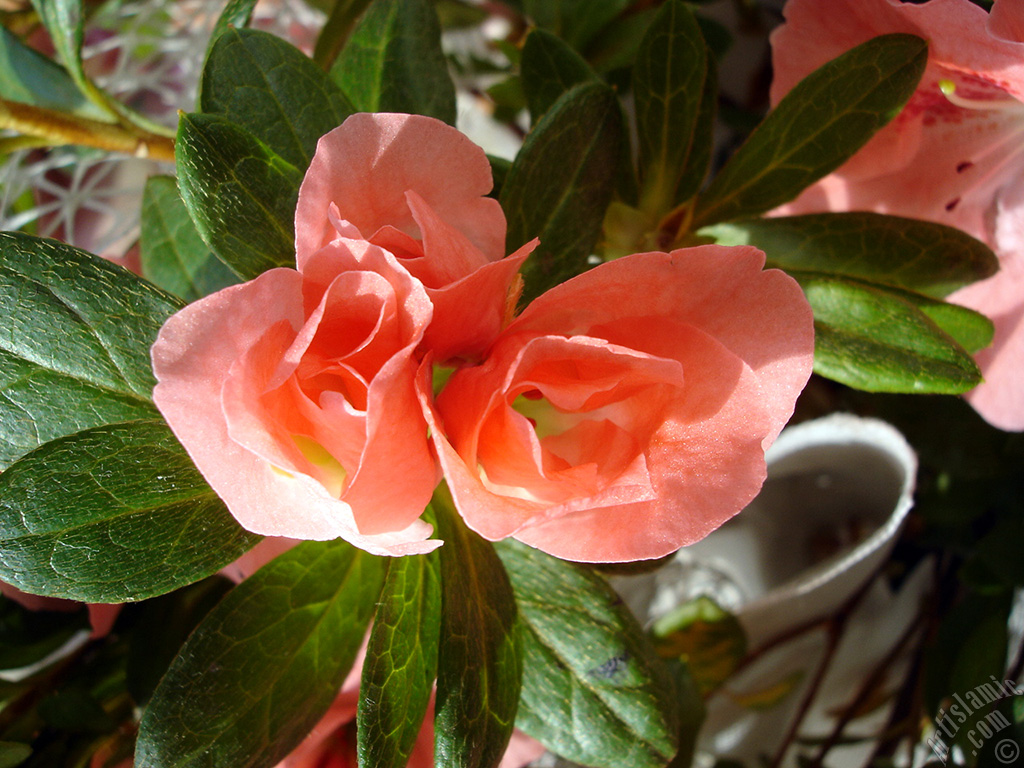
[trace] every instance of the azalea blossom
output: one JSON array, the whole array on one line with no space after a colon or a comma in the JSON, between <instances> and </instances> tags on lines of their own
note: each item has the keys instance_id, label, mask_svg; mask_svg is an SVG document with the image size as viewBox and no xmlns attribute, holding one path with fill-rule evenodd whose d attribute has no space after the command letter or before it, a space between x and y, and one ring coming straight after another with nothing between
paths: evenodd
<instances>
[{"instance_id":1,"label":"azalea blossom","mask_svg":"<svg viewBox=\"0 0 1024 768\"><path fill-rule=\"evenodd\" d=\"M814 320L799 285L779 270L762 271L765 255L752 247L706 246L667 253L638 254L604 264L544 293L504 330L481 365L456 370L431 407L426 376L421 379L421 398L427 410L434 442L458 511L472 530L493 541L511 536L560 558L594 562L657 558L700 539L743 508L759 490L766 474L764 453L791 415L795 399L811 374Z\"/></svg>"},{"instance_id":2,"label":"azalea blossom","mask_svg":"<svg viewBox=\"0 0 1024 768\"><path fill-rule=\"evenodd\" d=\"M986 380L966 397L989 422L1004 429L1024 430L1024 382L1019 373L1024 363L1024 87L1024 4L1005 0L995 3L991 15L968 0L931 0L920 5L893 0L835 0L826 4L812 0L791 0L785 7L786 23L773 33L773 103L777 103L799 80L830 59L877 35L900 32L919 35L929 41L928 63L920 85L902 112L842 167L813 186L776 213L797 214L824 211L868 210L927 220L957 227L989 244L999 256L1001 269L997 275L951 294L950 300L986 314L995 324L994 344L976 356Z\"/></svg>"},{"instance_id":3,"label":"azalea blossom","mask_svg":"<svg viewBox=\"0 0 1024 768\"><path fill-rule=\"evenodd\" d=\"M492 189L491 169L484 151L457 130L436 119L414 115L380 113L353 115L340 127L322 137L301 188L296 213L296 244L298 269L321 247L338 236L363 238L395 255L406 269L423 284L434 308L434 318L423 343L440 361L453 357L471 358L482 353L498 333L506 316L506 300L518 270L536 242L505 259L506 219L497 201L484 196Z\"/></svg>"},{"instance_id":4,"label":"azalea blossom","mask_svg":"<svg viewBox=\"0 0 1024 768\"><path fill-rule=\"evenodd\" d=\"M274 269L252 281L220 291L183 309L166 323L151 351L158 384L153 398L202 473L244 527L260 534L307 539L343 538L372 553L396 555L426 552L441 543L427 540L433 528L419 519L439 478L414 386L419 357L429 352L441 359L479 356L501 329L513 280L530 247L504 260L505 218L497 202L484 196L493 183L485 153L454 129L434 119L409 115L359 114L322 138L300 190L296 214L296 270Z\"/></svg>"},{"instance_id":5,"label":"azalea blossom","mask_svg":"<svg viewBox=\"0 0 1024 768\"><path fill-rule=\"evenodd\" d=\"M419 519L438 479L413 385L417 362L414 353L432 316L431 304L423 289L386 251L363 241L337 239L308 257L302 270L274 269L247 283L222 290L184 308L164 325L151 351L158 384L153 399L203 475L243 526L260 534L322 540L339 537L375 554L409 554L428 551L440 543L426 541L433 528Z\"/></svg>"}]
</instances>

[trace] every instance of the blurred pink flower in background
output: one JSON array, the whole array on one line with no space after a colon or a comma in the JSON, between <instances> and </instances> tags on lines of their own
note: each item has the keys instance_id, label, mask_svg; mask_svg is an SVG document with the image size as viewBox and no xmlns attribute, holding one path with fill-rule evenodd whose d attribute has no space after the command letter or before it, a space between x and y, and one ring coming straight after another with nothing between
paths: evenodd
<instances>
[{"instance_id":1,"label":"blurred pink flower in background","mask_svg":"<svg viewBox=\"0 0 1024 768\"><path fill-rule=\"evenodd\" d=\"M999 274L953 293L949 299L992 318L996 331L993 345L975 356L987 380L965 397L994 426L1010 430L1024 430L1024 251L1024 4L1016 0L998 0L990 14L968 0L933 0L919 5L895 0L790 0L785 7L786 22L772 34L774 78L771 100L776 104L799 80L830 59L875 36L899 32L919 35L929 41L929 60L921 83L904 110L845 165L775 212L781 214L865 210L928 220L959 228L991 245L1001 261Z\"/></svg>"}]
</instances>

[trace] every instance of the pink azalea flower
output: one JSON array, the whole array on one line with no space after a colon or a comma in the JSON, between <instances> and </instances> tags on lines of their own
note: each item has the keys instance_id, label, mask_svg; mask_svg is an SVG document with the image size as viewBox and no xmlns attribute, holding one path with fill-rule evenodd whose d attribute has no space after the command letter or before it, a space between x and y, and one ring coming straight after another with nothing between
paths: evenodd
<instances>
[{"instance_id":1,"label":"pink azalea flower","mask_svg":"<svg viewBox=\"0 0 1024 768\"><path fill-rule=\"evenodd\" d=\"M340 537L374 554L412 554L431 550L441 542L427 540L432 527L419 519L438 478L413 384L417 362L414 353L431 318L431 304L423 288L388 252L365 242L338 238L306 257L300 271L276 268L247 283L222 290L184 308L164 325L151 352L158 382L153 399L208 482L243 526L260 534L317 540Z\"/></svg>"},{"instance_id":2,"label":"pink azalea flower","mask_svg":"<svg viewBox=\"0 0 1024 768\"><path fill-rule=\"evenodd\" d=\"M708 247L635 255L604 264L539 296L502 334L482 364L455 371L432 408L425 374L421 380L421 393L440 461L459 512L470 527L491 541L511 536L560 558L594 562L657 558L702 538L745 506L758 491L765 477L764 451L784 426L811 371L813 348L812 313L798 285L781 271L762 271L765 255L751 247Z\"/></svg>"},{"instance_id":3,"label":"pink azalea flower","mask_svg":"<svg viewBox=\"0 0 1024 768\"><path fill-rule=\"evenodd\" d=\"M468 358L480 355L497 335L505 319L506 298L519 268L534 244L526 245L510 258L504 258L506 222L498 201L484 196L492 189L492 175L485 153L457 130L429 116L379 113L354 115L322 138L301 188L296 213L297 263L299 270L316 250L340 235L365 239L390 251L425 287L434 308L434 318L424 337L424 346L442 361L454 356Z\"/></svg>"},{"instance_id":4,"label":"pink azalea flower","mask_svg":"<svg viewBox=\"0 0 1024 768\"><path fill-rule=\"evenodd\" d=\"M1003 0L995 4L990 15L969 0L933 0L919 5L893 0L790 0L785 9L786 21L772 36L775 76L771 94L774 103L815 68L860 43L880 34L906 32L929 40L929 59L922 81L906 108L850 161L776 212L790 214L830 211L867 210L934 221L959 228L988 243L1000 257L1001 271L991 278L953 293L950 300L986 314L995 322L995 343L976 357L987 380L966 397L991 424L1008 430L1024 430L1024 282L1024 157L1024 4Z\"/></svg>"}]
</instances>

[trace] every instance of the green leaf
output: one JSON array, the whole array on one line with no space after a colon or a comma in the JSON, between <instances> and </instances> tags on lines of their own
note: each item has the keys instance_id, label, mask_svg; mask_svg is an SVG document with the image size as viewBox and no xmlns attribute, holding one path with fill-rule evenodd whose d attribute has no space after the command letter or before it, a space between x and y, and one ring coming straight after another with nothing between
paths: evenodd
<instances>
[{"instance_id":1,"label":"green leaf","mask_svg":"<svg viewBox=\"0 0 1024 768\"><path fill-rule=\"evenodd\" d=\"M204 73L211 53L221 36L232 28L240 29L248 26L257 0L228 0L228 1L216 22L209 38L204 58ZM201 77L199 91L202 92L203 86Z\"/></svg>"},{"instance_id":2,"label":"green leaf","mask_svg":"<svg viewBox=\"0 0 1024 768\"><path fill-rule=\"evenodd\" d=\"M175 179L168 176L153 176L147 180L143 196L141 230L141 266L143 276L160 287L190 302L238 282L237 276L222 262L213 255L196 230L188 211L180 197Z\"/></svg>"},{"instance_id":3,"label":"green leaf","mask_svg":"<svg viewBox=\"0 0 1024 768\"><path fill-rule=\"evenodd\" d=\"M704 228L697 234L712 237L722 245L753 245L766 252L768 265L786 270L810 271L843 276L906 289L934 297L942 297L961 287L995 274L999 262L989 247L958 229L934 223L867 212L850 212L734 221Z\"/></svg>"},{"instance_id":4,"label":"green leaf","mask_svg":"<svg viewBox=\"0 0 1024 768\"><path fill-rule=\"evenodd\" d=\"M204 70L200 102L201 112L220 115L249 131L286 161L303 170L309 166L319 138L340 124L355 111L344 95L328 76L300 51L282 39L265 32L245 29L228 29L214 44Z\"/></svg>"},{"instance_id":5,"label":"green leaf","mask_svg":"<svg viewBox=\"0 0 1024 768\"><path fill-rule=\"evenodd\" d=\"M23 762L31 755L33 751L30 745L18 742L4 741L0 741L0 768L13 768Z\"/></svg>"},{"instance_id":6,"label":"green leaf","mask_svg":"<svg viewBox=\"0 0 1024 768\"><path fill-rule=\"evenodd\" d=\"M455 91L440 43L440 23L429 0L375 0L357 25L350 39L330 70L331 76L359 111L374 112L403 112L432 116L454 125L456 114Z\"/></svg>"},{"instance_id":7,"label":"green leaf","mask_svg":"<svg viewBox=\"0 0 1024 768\"><path fill-rule=\"evenodd\" d=\"M284 160L248 131L218 116L191 114L180 117L176 150L179 185L182 197L201 236L219 258L244 279L251 279L273 267L294 265L294 214L303 172Z\"/></svg>"},{"instance_id":8,"label":"green leaf","mask_svg":"<svg viewBox=\"0 0 1024 768\"><path fill-rule=\"evenodd\" d=\"M612 195L620 149L622 122L617 99L611 88L599 83L585 83L571 88L547 112L527 137L510 170L501 191L500 201L508 219L506 246L510 253L537 236L541 242L525 265L526 298L532 298L549 288L585 270L600 233L603 219Z\"/></svg>"},{"instance_id":9,"label":"green leaf","mask_svg":"<svg viewBox=\"0 0 1024 768\"><path fill-rule=\"evenodd\" d=\"M794 87L734 154L699 198L695 218L696 227L724 220L755 215L789 201L810 184L839 167L898 113L917 87L927 59L927 42L913 35L895 34L874 38L825 64Z\"/></svg>"},{"instance_id":10,"label":"green leaf","mask_svg":"<svg viewBox=\"0 0 1024 768\"><path fill-rule=\"evenodd\" d=\"M710 141L710 135L698 135L698 126L709 129L700 119L707 75L708 52L695 17L682 0L669 0L661 8L644 37L637 55L633 76L638 134L639 158L642 183L641 208L658 213L669 210L677 199L676 191L681 182L692 151L701 151ZM693 194L703 178L685 185Z\"/></svg>"},{"instance_id":11,"label":"green leaf","mask_svg":"<svg viewBox=\"0 0 1024 768\"><path fill-rule=\"evenodd\" d=\"M106 423L158 417L149 399L155 382L149 364L149 349L164 321L181 306L179 301L102 258L57 242L14 232L0 234L0 470L31 450L51 440Z\"/></svg>"},{"instance_id":12,"label":"green leaf","mask_svg":"<svg viewBox=\"0 0 1024 768\"><path fill-rule=\"evenodd\" d=\"M316 42L312 60L323 70L330 70L340 52L346 45L359 18L370 4L371 0L334 0L329 15Z\"/></svg>"},{"instance_id":13,"label":"green leaf","mask_svg":"<svg viewBox=\"0 0 1024 768\"><path fill-rule=\"evenodd\" d=\"M198 626L158 686L141 720L135 768L194 768L274 766L304 738L329 707L354 660L365 634L383 580L383 561L339 540L327 542L305 542L270 562L234 589Z\"/></svg>"},{"instance_id":14,"label":"green leaf","mask_svg":"<svg viewBox=\"0 0 1024 768\"><path fill-rule=\"evenodd\" d=\"M67 642L75 633L88 628L85 610L69 613L43 610L38 611L25 608L3 595L0 599L0 670L18 669L40 662ZM4 698L0 691L0 701Z\"/></svg>"},{"instance_id":15,"label":"green leaf","mask_svg":"<svg viewBox=\"0 0 1024 768\"><path fill-rule=\"evenodd\" d=\"M0 579L28 592L89 602L110 603L144 599L193 583L219 570L253 546L259 539L241 528L199 474L167 426L161 421L139 421L98 427L47 443L14 463L0 477Z\"/></svg>"},{"instance_id":16,"label":"green leaf","mask_svg":"<svg viewBox=\"0 0 1024 768\"><path fill-rule=\"evenodd\" d=\"M536 26L549 30L565 40L577 50L582 50L593 37L609 24L630 4L628 0L603 0L599 3L592 0L562 0L555 2L548 0L524 0L524 10Z\"/></svg>"},{"instance_id":17,"label":"green leaf","mask_svg":"<svg viewBox=\"0 0 1024 768\"><path fill-rule=\"evenodd\" d=\"M370 768L402 768L407 762L424 719L437 672L438 645L440 634L441 596L439 555L436 551L425 555L392 558L389 563L386 581L371 633L362 675L358 712L357 748L360 765Z\"/></svg>"},{"instance_id":18,"label":"green leaf","mask_svg":"<svg viewBox=\"0 0 1024 768\"><path fill-rule=\"evenodd\" d=\"M26 45L4 27L0 26L0 98L50 109L72 112L82 116L100 120L109 119L108 114L86 99L66 70L55 62Z\"/></svg>"},{"instance_id":19,"label":"green leaf","mask_svg":"<svg viewBox=\"0 0 1024 768\"><path fill-rule=\"evenodd\" d=\"M83 68L81 56L81 49L83 41L83 0L31 0L51 39L54 47L70 77L83 93L87 93L90 86Z\"/></svg>"},{"instance_id":20,"label":"green leaf","mask_svg":"<svg viewBox=\"0 0 1024 768\"><path fill-rule=\"evenodd\" d=\"M199 623L234 586L228 578L217 575L171 593L147 600L139 605L137 618L133 626L125 669L126 687L136 705L144 706L190 634Z\"/></svg>"},{"instance_id":21,"label":"green leaf","mask_svg":"<svg viewBox=\"0 0 1024 768\"><path fill-rule=\"evenodd\" d=\"M816 336L814 369L819 374L856 388L871 391L960 394L981 382L980 372L970 355L936 323L936 318L947 312L959 317L972 317L971 311L911 294L900 293L846 279L811 273L792 272L792 276L799 281L814 311Z\"/></svg>"},{"instance_id":22,"label":"green leaf","mask_svg":"<svg viewBox=\"0 0 1024 768\"><path fill-rule=\"evenodd\" d=\"M575 85L600 80L581 56L557 36L541 28L535 28L529 33L523 46L520 67L520 75L531 119L534 125L563 94Z\"/></svg>"},{"instance_id":23,"label":"green leaf","mask_svg":"<svg viewBox=\"0 0 1024 768\"><path fill-rule=\"evenodd\" d=\"M607 582L589 568L558 559L508 539L496 546L512 582L523 628L523 691L516 726L565 758L578 763L607 768L661 767L677 753L680 733L680 714L671 677L651 648L635 618Z\"/></svg>"},{"instance_id":24,"label":"green leaf","mask_svg":"<svg viewBox=\"0 0 1024 768\"><path fill-rule=\"evenodd\" d=\"M736 669L747 652L746 635L737 618L717 605L711 598L702 595L681 605L658 620L652 628L657 651L662 657L680 659L686 662L701 696L705 697L720 686Z\"/></svg>"},{"instance_id":25,"label":"green leaf","mask_svg":"<svg viewBox=\"0 0 1024 768\"><path fill-rule=\"evenodd\" d=\"M442 486L435 495L439 535L446 543L439 549L442 587L441 645L439 654L435 724L435 765L439 768L489 768L498 764L512 733L519 697L522 668L514 598L508 577L491 544L466 528L455 511L446 488Z\"/></svg>"}]
</instances>

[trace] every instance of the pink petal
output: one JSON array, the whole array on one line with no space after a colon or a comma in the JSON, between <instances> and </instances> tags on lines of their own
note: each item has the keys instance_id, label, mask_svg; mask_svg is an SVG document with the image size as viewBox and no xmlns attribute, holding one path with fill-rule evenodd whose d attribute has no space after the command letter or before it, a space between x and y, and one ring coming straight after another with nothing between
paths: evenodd
<instances>
[{"instance_id":1,"label":"pink petal","mask_svg":"<svg viewBox=\"0 0 1024 768\"><path fill-rule=\"evenodd\" d=\"M340 537L375 554L407 554L433 550L440 542L426 540L432 529L410 512L429 489L418 475L407 488L410 505L398 516L393 509L386 512L402 522L387 533L366 534L359 530L351 505L332 496L323 485L311 477L274 463L232 439L222 405L222 391L234 366L274 328L276 335L289 328L297 335L303 323L303 276L291 270L273 270L250 282L223 290L186 307L166 323L151 351L158 382L153 398L201 472L239 522L249 530L266 535L322 540ZM286 336L270 346L280 349ZM269 371L269 363L263 361L263 376ZM247 435L262 434L257 428Z\"/></svg>"},{"instance_id":2,"label":"pink petal","mask_svg":"<svg viewBox=\"0 0 1024 768\"><path fill-rule=\"evenodd\" d=\"M355 226L365 239L371 239L380 228L391 225L419 240L419 229L405 199L409 189L418 194L440 217L465 235L491 261L504 256L505 220L496 200L482 197L492 189L491 169L483 151L458 131L437 120L419 115L381 114L355 114L339 127L321 138L315 155L301 187L296 213L297 264L301 270L308 256L335 237L329 218L329 205L336 204L340 217Z\"/></svg>"},{"instance_id":3,"label":"pink petal","mask_svg":"<svg viewBox=\"0 0 1024 768\"><path fill-rule=\"evenodd\" d=\"M665 254L641 254L603 265L545 293L506 329L482 365L458 370L432 405L424 373L419 388L442 468L459 510L469 526L488 539L512 536L557 556L582 561L619 561L659 557L704 536L742 508L755 495L764 479L764 452L790 415L795 399L810 374L813 345L812 315L797 283L778 271L761 272L764 256L754 249L710 246ZM509 405L518 395L534 390L565 414L577 414L584 421L552 437L535 436Z\"/></svg>"}]
</instances>

